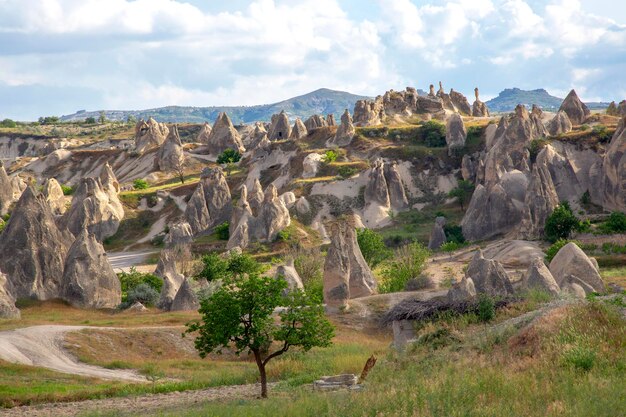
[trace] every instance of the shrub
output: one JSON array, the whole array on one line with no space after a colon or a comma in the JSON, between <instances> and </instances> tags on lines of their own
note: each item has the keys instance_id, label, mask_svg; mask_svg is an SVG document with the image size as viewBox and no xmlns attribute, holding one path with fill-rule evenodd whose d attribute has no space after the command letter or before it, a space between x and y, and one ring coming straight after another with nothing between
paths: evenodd
<instances>
[{"instance_id":1,"label":"shrub","mask_svg":"<svg viewBox=\"0 0 626 417\"><path fill-rule=\"evenodd\" d=\"M559 239L551 245L546 251L546 255L545 258L548 263L551 262L554 257L562 247L571 242L575 243L576 244L580 247L581 246L579 242L565 239Z\"/></svg>"},{"instance_id":2,"label":"shrub","mask_svg":"<svg viewBox=\"0 0 626 417\"><path fill-rule=\"evenodd\" d=\"M609 142L612 136L610 132L608 130L606 126L602 125L597 125L592 128L592 134L597 138L600 143L605 143Z\"/></svg>"},{"instance_id":3,"label":"shrub","mask_svg":"<svg viewBox=\"0 0 626 417\"><path fill-rule=\"evenodd\" d=\"M358 173L358 169L354 167L348 166L340 166L337 170L339 176L345 179L345 178L349 178L353 176L357 173Z\"/></svg>"},{"instance_id":4,"label":"shrub","mask_svg":"<svg viewBox=\"0 0 626 417\"><path fill-rule=\"evenodd\" d=\"M464 244L466 241L463 235L461 225L444 225L444 234L445 232L447 242L451 242L459 244Z\"/></svg>"},{"instance_id":5,"label":"shrub","mask_svg":"<svg viewBox=\"0 0 626 417\"><path fill-rule=\"evenodd\" d=\"M11 128L15 128L17 126L16 122L8 118L1 121L0 124L1 127Z\"/></svg>"},{"instance_id":6,"label":"shrub","mask_svg":"<svg viewBox=\"0 0 626 417\"><path fill-rule=\"evenodd\" d=\"M44 125L58 123L60 119L56 116L49 116L45 117L40 117L38 120L39 124Z\"/></svg>"},{"instance_id":7,"label":"shrub","mask_svg":"<svg viewBox=\"0 0 626 417\"><path fill-rule=\"evenodd\" d=\"M372 268L392 256L392 251L386 247L382 237L380 234L370 229L365 228L357 230L357 241L364 258L370 267Z\"/></svg>"},{"instance_id":8,"label":"shrub","mask_svg":"<svg viewBox=\"0 0 626 417\"><path fill-rule=\"evenodd\" d=\"M214 231L218 239L227 241L227 239L228 241L230 236L229 233L229 222L224 222L214 228Z\"/></svg>"},{"instance_id":9,"label":"shrub","mask_svg":"<svg viewBox=\"0 0 626 417\"><path fill-rule=\"evenodd\" d=\"M332 150L327 150L323 156L322 159L323 162L327 163L331 163L336 161L338 157L338 153L336 151Z\"/></svg>"},{"instance_id":10,"label":"shrub","mask_svg":"<svg viewBox=\"0 0 626 417\"><path fill-rule=\"evenodd\" d=\"M588 190L584 192L580 199L580 203L583 205L587 205L591 204L591 199L589 191Z\"/></svg>"},{"instance_id":11,"label":"shrub","mask_svg":"<svg viewBox=\"0 0 626 417\"><path fill-rule=\"evenodd\" d=\"M444 252L452 252L466 245L453 241L448 241L440 246L440 250Z\"/></svg>"},{"instance_id":12,"label":"shrub","mask_svg":"<svg viewBox=\"0 0 626 417\"><path fill-rule=\"evenodd\" d=\"M210 282L223 279L227 276L228 270L228 261L215 252L211 252L207 254L202 256L201 261L203 266L202 270L198 273L197 278L203 278Z\"/></svg>"},{"instance_id":13,"label":"shrub","mask_svg":"<svg viewBox=\"0 0 626 417\"><path fill-rule=\"evenodd\" d=\"M619 212L612 212L609 216L607 220L600 226L600 230L604 233L609 233L607 234L616 233L621 233L626 232L626 214Z\"/></svg>"},{"instance_id":14,"label":"shrub","mask_svg":"<svg viewBox=\"0 0 626 417\"><path fill-rule=\"evenodd\" d=\"M451 198L456 198L460 205L462 210L464 210L464 203L469 201L474 191L475 187L470 181L464 180L458 180L457 187L451 190L447 195Z\"/></svg>"},{"instance_id":15,"label":"shrub","mask_svg":"<svg viewBox=\"0 0 626 417\"><path fill-rule=\"evenodd\" d=\"M411 243L400 248L395 251L393 259L388 261L384 267L382 273L383 279L379 287L380 293L385 293L403 291L409 281L413 279L419 280L425 263L430 253L421 243Z\"/></svg>"},{"instance_id":16,"label":"shrub","mask_svg":"<svg viewBox=\"0 0 626 417\"><path fill-rule=\"evenodd\" d=\"M491 321L495 316L495 305L494 300L490 297L486 295L481 295L479 299L477 311L477 315L480 321L485 322Z\"/></svg>"},{"instance_id":17,"label":"shrub","mask_svg":"<svg viewBox=\"0 0 626 417\"><path fill-rule=\"evenodd\" d=\"M61 185L61 189L62 189L64 195L67 196L71 195L74 193L75 189L74 187L65 185Z\"/></svg>"},{"instance_id":18,"label":"shrub","mask_svg":"<svg viewBox=\"0 0 626 417\"><path fill-rule=\"evenodd\" d=\"M236 150L229 148L225 150L218 156L217 161L218 164L223 164L236 163L240 161L241 157L240 153Z\"/></svg>"},{"instance_id":19,"label":"shrub","mask_svg":"<svg viewBox=\"0 0 626 417\"><path fill-rule=\"evenodd\" d=\"M545 237L549 242L553 243L560 239L567 239L573 231L580 227L580 221L573 213L568 203L566 202L561 202L546 220L545 229Z\"/></svg>"},{"instance_id":20,"label":"shrub","mask_svg":"<svg viewBox=\"0 0 626 417\"><path fill-rule=\"evenodd\" d=\"M96 123L96 119L93 117L87 117L84 122L87 124L94 124Z\"/></svg>"},{"instance_id":21,"label":"shrub","mask_svg":"<svg viewBox=\"0 0 626 417\"><path fill-rule=\"evenodd\" d=\"M303 283L305 292L318 302L322 302L323 298L323 269L325 257L319 247L305 248L298 246L290 249L286 257L293 259L295 268Z\"/></svg>"},{"instance_id":22,"label":"shrub","mask_svg":"<svg viewBox=\"0 0 626 417\"><path fill-rule=\"evenodd\" d=\"M576 344L568 349L564 350L562 354L562 359L565 364L584 371L589 371L594 365L596 358L596 353L594 349L580 344Z\"/></svg>"},{"instance_id":23,"label":"shrub","mask_svg":"<svg viewBox=\"0 0 626 417\"><path fill-rule=\"evenodd\" d=\"M133 185L134 189L139 190L141 190L149 188L149 185L147 181L143 179L136 179L135 181L134 179Z\"/></svg>"},{"instance_id":24,"label":"shrub","mask_svg":"<svg viewBox=\"0 0 626 417\"><path fill-rule=\"evenodd\" d=\"M546 145L547 143L545 139L541 138L540 139L536 139L531 141L528 147L528 148L530 155L530 159L533 164L536 160L536 158L540 152Z\"/></svg>"},{"instance_id":25,"label":"shrub","mask_svg":"<svg viewBox=\"0 0 626 417\"><path fill-rule=\"evenodd\" d=\"M420 135L422 140L427 147L445 147L446 145L445 137L446 133L446 127L442 123L432 120L427 122L422 125Z\"/></svg>"},{"instance_id":26,"label":"shrub","mask_svg":"<svg viewBox=\"0 0 626 417\"><path fill-rule=\"evenodd\" d=\"M160 293L163 282L159 277L149 273L142 273L138 271L132 266L129 272L121 272L117 274L120 280L122 295L122 302L128 301L128 297L132 290L142 284L145 284L151 287L155 292Z\"/></svg>"},{"instance_id":27,"label":"shrub","mask_svg":"<svg viewBox=\"0 0 626 417\"><path fill-rule=\"evenodd\" d=\"M7 223L2 220L0 220L0 235L6 227Z\"/></svg>"},{"instance_id":28,"label":"shrub","mask_svg":"<svg viewBox=\"0 0 626 417\"><path fill-rule=\"evenodd\" d=\"M126 307L130 306L137 302L141 303L145 306L151 306L155 305L158 301L160 294L150 285L146 283L141 283L129 291L126 298L125 302L122 304Z\"/></svg>"}]
</instances>

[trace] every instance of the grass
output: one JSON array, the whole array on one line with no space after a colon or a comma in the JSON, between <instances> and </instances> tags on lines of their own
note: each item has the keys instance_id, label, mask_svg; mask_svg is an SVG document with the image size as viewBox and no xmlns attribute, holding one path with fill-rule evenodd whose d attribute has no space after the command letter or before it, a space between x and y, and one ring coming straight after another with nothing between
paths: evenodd
<instances>
[{"instance_id":1,"label":"grass","mask_svg":"<svg viewBox=\"0 0 626 417\"><path fill-rule=\"evenodd\" d=\"M601 275L606 284L613 283L617 284L626 289L626 267L622 266L621 267L607 268L601 268Z\"/></svg>"},{"instance_id":2,"label":"grass","mask_svg":"<svg viewBox=\"0 0 626 417\"><path fill-rule=\"evenodd\" d=\"M598 303L556 309L530 327L520 331L510 328L495 336L485 337L484 325L470 325L463 328L443 323L424 342L403 354L390 354L373 369L363 392L313 392L305 387L272 391L268 400L247 400L225 401L197 405L187 409L165 410L159 415L168 416L327 416L565 416L621 416L626 408L626 398L623 394L623 380L626 367L626 326L617 309Z\"/></svg>"},{"instance_id":3,"label":"grass","mask_svg":"<svg viewBox=\"0 0 626 417\"><path fill-rule=\"evenodd\" d=\"M464 214L457 203L452 205L432 207L427 207L421 210L411 210L399 213L393 218L393 224L379 230L381 234L386 240L401 241L416 241L427 244L437 215L441 213L445 215L448 224L459 224Z\"/></svg>"}]
</instances>

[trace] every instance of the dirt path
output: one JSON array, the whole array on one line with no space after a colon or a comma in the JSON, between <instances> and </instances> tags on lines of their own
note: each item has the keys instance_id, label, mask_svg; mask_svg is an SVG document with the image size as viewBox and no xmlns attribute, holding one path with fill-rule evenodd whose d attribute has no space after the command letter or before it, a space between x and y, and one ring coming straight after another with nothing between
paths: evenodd
<instances>
[{"instance_id":1,"label":"dirt path","mask_svg":"<svg viewBox=\"0 0 626 417\"><path fill-rule=\"evenodd\" d=\"M67 332L82 330L88 326L42 325L0 332L0 359L10 362L26 365L42 367L60 372L83 376L114 380L121 380L137 382L146 382L145 378L133 371L127 370L112 370L79 362L67 351L63 347L64 337Z\"/></svg>"},{"instance_id":2,"label":"dirt path","mask_svg":"<svg viewBox=\"0 0 626 417\"><path fill-rule=\"evenodd\" d=\"M159 251L153 250L142 250L138 251L133 251L111 252L106 254L113 269L117 272L121 271L128 272L131 267L143 265L149 256Z\"/></svg>"},{"instance_id":3,"label":"dirt path","mask_svg":"<svg viewBox=\"0 0 626 417\"><path fill-rule=\"evenodd\" d=\"M104 413L108 412L113 413L117 411L123 415L130 414L151 415L169 409L173 410L182 407L188 407L200 404L204 402L229 399L254 398L258 396L260 392L259 384L225 386L200 390L147 395L133 397L113 398L64 403L53 403L34 406L17 407L9 410L0 411L0 416L13 417L40 417L57 416L62 417L84 415L93 412ZM276 384L269 384L270 388Z\"/></svg>"}]
</instances>

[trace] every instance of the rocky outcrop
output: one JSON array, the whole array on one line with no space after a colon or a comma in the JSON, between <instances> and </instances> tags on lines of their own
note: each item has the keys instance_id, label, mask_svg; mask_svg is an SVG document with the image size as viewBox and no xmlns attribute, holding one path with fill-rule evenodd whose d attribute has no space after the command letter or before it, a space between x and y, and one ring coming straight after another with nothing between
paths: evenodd
<instances>
[{"instance_id":1,"label":"rocky outcrop","mask_svg":"<svg viewBox=\"0 0 626 417\"><path fill-rule=\"evenodd\" d=\"M168 135L169 131L168 127L163 123L156 122L153 118L149 118L148 121L140 120L135 127L135 151L141 154L150 149L158 148L165 140Z\"/></svg>"},{"instance_id":2,"label":"rocky outcrop","mask_svg":"<svg viewBox=\"0 0 626 417\"><path fill-rule=\"evenodd\" d=\"M481 250L478 250L475 254L468 266L466 273L466 278L472 278L477 294L486 294L492 296L505 296L513 294L514 292L510 279L507 273L500 263L492 259L485 259Z\"/></svg>"},{"instance_id":3,"label":"rocky outcrop","mask_svg":"<svg viewBox=\"0 0 626 417\"><path fill-rule=\"evenodd\" d=\"M336 123L334 114L330 113L326 115L326 122L329 127L336 126Z\"/></svg>"},{"instance_id":4,"label":"rocky outcrop","mask_svg":"<svg viewBox=\"0 0 626 417\"><path fill-rule=\"evenodd\" d=\"M232 209L232 201L229 187L223 172L221 168L217 167L212 169L206 168L202 171L201 178L187 205L185 216L195 235L202 233L210 232L214 226L221 224L230 220Z\"/></svg>"},{"instance_id":5,"label":"rocky outcrop","mask_svg":"<svg viewBox=\"0 0 626 417\"><path fill-rule=\"evenodd\" d=\"M390 199L386 179L384 173L384 162L381 158L377 158L374 162L369 174L369 180L365 188L364 197L366 204L374 203L386 207L390 207Z\"/></svg>"},{"instance_id":6,"label":"rocky outcrop","mask_svg":"<svg viewBox=\"0 0 626 417\"><path fill-rule=\"evenodd\" d=\"M391 161L391 162L384 164L384 173L388 191L391 208L399 211L408 208L409 204L405 189L405 187L397 167L397 161Z\"/></svg>"},{"instance_id":7,"label":"rocky outcrop","mask_svg":"<svg viewBox=\"0 0 626 417\"><path fill-rule=\"evenodd\" d=\"M103 186L99 178L83 178L79 184L73 196L71 206L61 219L60 224L76 236L86 227L100 241L115 234L124 215L124 210L115 190L115 188L111 189L111 185Z\"/></svg>"},{"instance_id":8,"label":"rocky outcrop","mask_svg":"<svg viewBox=\"0 0 626 417\"><path fill-rule=\"evenodd\" d=\"M287 291L300 290L304 290L304 286L300 277L294 266L294 262L292 258L285 265L281 265L277 268L275 276L276 279L282 279L286 281L288 286Z\"/></svg>"},{"instance_id":9,"label":"rocky outcrop","mask_svg":"<svg viewBox=\"0 0 626 417\"><path fill-rule=\"evenodd\" d=\"M599 175L599 179L601 192L599 198L604 206L609 209L626 211L626 114L621 119L607 149L600 169L598 167Z\"/></svg>"},{"instance_id":10,"label":"rocky outcrop","mask_svg":"<svg viewBox=\"0 0 626 417\"><path fill-rule=\"evenodd\" d=\"M376 280L364 259L356 239L356 234L352 218L345 221L337 221L331 224L331 243L327 253L324 268L324 301L329 308L333 309L347 307L348 300L373 294L376 289Z\"/></svg>"},{"instance_id":11,"label":"rocky outcrop","mask_svg":"<svg viewBox=\"0 0 626 417\"><path fill-rule=\"evenodd\" d=\"M614 102L616 101L612 101L609 105L606 110L606 114L612 116L617 116L619 115L616 103Z\"/></svg>"},{"instance_id":12,"label":"rocky outcrop","mask_svg":"<svg viewBox=\"0 0 626 417\"><path fill-rule=\"evenodd\" d=\"M449 95L451 101L457 111L461 114L467 116L472 116L472 110L466 97L461 93L455 91L451 88Z\"/></svg>"},{"instance_id":13,"label":"rocky outcrop","mask_svg":"<svg viewBox=\"0 0 626 417\"><path fill-rule=\"evenodd\" d=\"M325 119L320 115L312 115L304 122L305 128L306 126L307 131L311 131L317 129L328 126Z\"/></svg>"},{"instance_id":14,"label":"rocky outcrop","mask_svg":"<svg viewBox=\"0 0 626 417\"><path fill-rule=\"evenodd\" d=\"M447 240L445 233L444 228L446 221L445 217L437 217L429 239L428 249L433 250L439 249Z\"/></svg>"},{"instance_id":15,"label":"rocky outcrop","mask_svg":"<svg viewBox=\"0 0 626 417\"><path fill-rule=\"evenodd\" d=\"M306 128L304 124L301 120L300 118L296 118L294 125L289 138L295 140L301 139L307 136L308 133Z\"/></svg>"},{"instance_id":16,"label":"rocky outcrop","mask_svg":"<svg viewBox=\"0 0 626 417\"><path fill-rule=\"evenodd\" d=\"M548 164L549 154L553 152L552 146L547 145L539 154L533 167L530 182L526 194L519 236L522 239L530 240L543 238L544 234L544 229L546 220L558 205L559 200L550 172L550 168Z\"/></svg>"},{"instance_id":17,"label":"rocky outcrop","mask_svg":"<svg viewBox=\"0 0 626 417\"><path fill-rule=\"evenodd\" d=\"M8 282L6 276L0 270L0 319L19 319L21 315L19 310L15 304L15 299L9 290L8 286Z\"/></svg>"},{"instance_id":18,"label":"rocky outcrop","mask_svg":"<svg viewBox=\"0 0 626 417\"><path fill-rule=\"evenodd\" d=\"M66 255L68 250L68 246L74 239L70 233L57 227L54 216L43 195L37 193L30 185L24 192L18 202L1 236L0 243L0 270L7 275L9 292L16 298L33 298L41 300L53 299L59 297Z\"/></svg>"},{"instance_id":19,"label":"rocky outcrop","mask_svg":"<svg viewBox=\"0 0 626 417\"><path fill-rule=\"evenodd\" d=\"M543 113L542 109L537 106L538 105L533 104L531 113L530 114L531 119L535 126L536 132L537 137L544 137L548 136L548 131L545 126L543 122Z\"/></svg>"},{"instance_id":20,"label":"rocky outcrop","mask_svg":"<svg viewBox=\"0 0 626 417\"><path fill-rule=\"evenodd\" d=\"M75 307L84 308L116 308L121 302L121 290L120 281L111 266L101 243L85 228L80 233L70 248L65 263L61 291L61 297Z\"/></svg>"},{"instance_id":21,"label":"rocky outcrop","mask_svg":"<svg viewBox=\"0 0 626 417\"><path fill-rule=\"evenodd\" d=\"M304 158L303 163L303 169L302 178L311 178L316 176L320 165L323 159L323 155L316 153L310 153Z\"/></svg>"},{"instance_id":22,"label":"rocky outcrop","mask_svg":"<svg viewBox=\"0 0 626 417\"><path fill-rule=\"evenodd\" d=\"M210 139L210 136L212 129L209 123L205 122L202 127L196 139L196 142L204 144L208 144Z\"/></svg>"},{"instance_id":23,"label":"rocky outcrop","mask_svg":"<svg viewBox=\"0 0 626 417\"><path fill-rule=\"evenodd\" d=\"M467 132L460 114L454 113L447 119L446 128L446 142L448 149L448 153L451 157L454 149L463 148L467 137Z\"/></svg>"},{"instance_id":24,"label":"rocky outcrop","mask_svg":"<svg viewBox=\"0 0 626 417\"><path fill-rule=\"evenodd\" d=\"M182 170L185 159L182 143L179 134L177 125L173 125L170 129L168 136L159 150L157 158L160 171L166 172L171 171L177 171Z\"/></svg>"},{"instance_id":25,"label":"rocky outcrop","mask_svg":"<svg viewBox=\"0 0 626 417\"><path fill-rule=\"evenodd\" d=\"M378 96L374 101L368 100L358 100L355 104L353 115L354 115L353 120L355 126L365 127L363 126L375 126L381 124L384 116L384 109L382 97Z\"/></svg>"},{"instance_id":26,"label":"rocky outcrop","mask_svg":"<svg viewBox=\"0 0 626 417\"><path fill-rule=\"evenodd\" d=\"M240 198L237 207L233 210L233 214L229 226L229 240L227 244L227 249L229 250L236 247L240 248L246 248L250 242L248 222L254 218L249 202L249 199L246 186L242 184Z\"/></svg>"},{"instance_id":27,"label":"rocky outcrop","mask_svg":"<svg viewBox=\"0 0 626 417\"><path fill-rule=\"evenodd\" d=\"M578 277L582 282L590 287L595 291L601 293L605 292L604 284L598 270L597 270L592 262L586 254L574 243L570 242L559 250L550 263L549 269L553 276L559 286L563 287L564 283L571 281L571 276Z\"/></svg>"},{"instance_id":28,"label":"rocky outcrop","mask_svg":"<svg viewBox=\"0 0 626 417\"><path fill-rule=\"evenodd\" d=\"M523 288L537 290L546 292L553 296L558 296L560 292L560 289L549 269L544 263L542 258L534 258L531 262L530 266L524 275L522 281Z\"/></svg>"},{"instance_id":29,"label":"rocky outcrop","mask_svg":"<svg viewBox=\"0 0 626 417\"><path fill-rule=\"evenodd\" d=\"M474 89L475 95L475 100L472 106L472 116L475 117L488 117L490 116L489 111L485 103L481 102L479 98L479 90L477 87Z\"/></svg>"},{"instance_id":30,"label":"rocky outcrop","mask_svg":"<svg viewBox=\"0 0 626 417\"><path fill-rule=\"evenodd\" d=\"M14 185L10 177L8 176L3 164L0 160L0 217L8 213L10 207L13 203L15 201L14 196Z\"/></svg>"},{"instance_id":31,"label":"rocky outcrop","mask_svg":"<svg viewBox=\"0 0 626 417\"><path fill-rule=\"evenodd\" d=\"M408 206L408 200L403 182L397 168L396 162L386 163L380 158L375 160L369 174L368 181L365 188L364 197L365 207L363 211L363 215L366 226L371 227L381 226L388 219L390 208L398 211L405 210Z\"/></svg>"},{"instance_id":32,"label":"rocky outcrop","mask_svg":"<svg viewBox=\"0 0 626 417\"><path fill-rule=\"evenodd\" d=\"M272 116L271 121L268 137L271 141L278 140L282 140L290 138L291 134L291 128L288 117L284 110L279 113Z\"/></svg>"},{"instance_id":33,"label":"rocky outcrop","mask_svg":"<svg viewBox=\"0 0 626 417\"><path fill-rule=\"evenodd\" d=\"M169 225L169 231L164 240L165 247L173 247L179 245L185 245L191 243L193 239L193 231L189 223L182 221Z\"/></svg>"},{"instance_id":34,"label":"rocky outcrop","mask_svg":"<svg viewBox=\"0 0 626 417\"><path fill-rule=\"evenodd\" d=\"M230 119L227 114L222 112L218 116L209 135L207 146L208 152L213 155L219 155L227 149L234 149L241 153L245 151L240 135L234 127Z\"/></svg>"},{"instance_id":35,"label":"rocky outcrop","mask_svg":"<svg viewBox=\"0 0 626 417\"><path fill-rule=\"evenodd\" d=\"M447 295L447 299L449 303L456 303L466 301L472 299L476 296L476 291L474 283L472 279L467 277L463 277L460 282L454 284L448 291Z\"/></svg>"},{"instance_id":36,"label":"rocky outcrop","mask_svg":"<svg viewBox=\"0 0 626 417\"><path fill-rule=\"evenodd\" d=\"M199 306L198 298L193 290L189 279L184 279L184 280L176 294L174 299L171 304L170 311L191 311L198 310Z\"/></svg>"},{"instance_id":37,"label":"rocky outcrop","mask_svg":"<svg viewBox=\"0 0 626 417\"><path fill-rule=\"evenodd\" d=\"M118 181L111 167L107 161L103 166L99 176L100 182L102 185L104 191L112 198L116 197L120 190L120 186Z\"/></svg>"},{"instance_id":38,"label":"rocky outcrop","mask_svg":"<svg viewBox=\"0 0 626 417\"><path fill-rule=\"evenodd\" d=\"M176 262L176 255L174 249L165 249L161 251L159 261L155 271L155 275L163 279L163 284L157 306L162 310L169 311L176 296L185 278L184 276L177 271Z\"/></svg>"},{"instance_id":39,"label":"rocky outcrop","mask_svg":"<svg viewBox=\"0 0 626 417\"><path fill-rule=\"evenodd\" d=\"M61 187L57 180L53 178L48 178L44 183L42 189L42 193L51 209L54 215L62 215L67 209L65 196Z\"/></svg>"},{"instance_id":40,"label":"rocky outcrop","mask_svg":"<svg viewBox=\"0 0 626 417\"><path fill-rule=\"evenodd\" d=\"M552 136L556 136L568 133L572 130L572 124L567 115L567 113L561 110L562 111L558 111L554 118L549 122L547 127L548 133Z\"/></svg>"},{"instance_id":41,"label":"rocky outcrop","mask_svg":"<svg viewBox=\"0 0 626 417\"><path fill-rule=\"evenodd\" d=\"M311 210L311 206L307 199L303 196L302 196L296 201L295 206L296 210L298 214L303 215L309 214Z\"/></svg>"},{"instance_id":42,"label":"rocky outcrop","mask_svg":"<svg viewBox=\"0 0 626 417\"><path fill-rule=\"evenodd\" d=\"M342 147L346 146L350 144L356 132L354 125L353 125L351 116L346 108L341 118L341 123L339 127L336 132L335 136L327 141L326 144L327 147Z\"/></svg>"},{"instance_id":43,"label":"rocky outcrop","mask_svg":"<svg viewBox=\"0 0 626 417\"><path fill-rule=\"evenodd\" d=\"M591 115L591 113L587 106L582 102L575 91L576 90L571 90L570 92L564 100L561 105L559 111L564 111L573 125L580 125L584 123L587 118Z\"/></svg>"},{"instance_id":44,"label":"rocky outcrop","mask_svg":"<svg viewBox=\"0 0 626 417\"><path fill-rule=\"evenodd\" d=\"M264 194L262 186L258 178L255 178L253 186L249 194L247 199L249 206L251 210L254 215L258 215L259 210L263 202L264 198Z\"/></svg>"}]
</instances>

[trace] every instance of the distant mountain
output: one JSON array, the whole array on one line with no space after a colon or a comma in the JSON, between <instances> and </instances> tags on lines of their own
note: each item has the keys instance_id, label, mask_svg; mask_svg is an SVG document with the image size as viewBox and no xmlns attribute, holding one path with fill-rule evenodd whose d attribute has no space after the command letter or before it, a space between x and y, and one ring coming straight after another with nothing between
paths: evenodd
<instances>
[{"instance_id":1,"label":"distant mountain","mask_svg":"<svg viewBox=\"0 0 626 417\"><path fill-rule=\"evenodd\" d=\"M518 88L512 88L501 91L497 97L486 102L486 103L491 112L512 112L518 104L523 104L530 108L535 104L547 111L556 111L559 109L563 99L550 95L545 89L527 90L522 90ZM590 109L605 109L609 103L597 102L586 103Z\"/></svg>"},{"instance_id":2,"label":"distant mountain","mask_svg":"<svg viewBox=\"0 0 626 417\"><path fill-rule=\"evenodd\" d=\"M283 110L289 115L292 120L299 116L303 120L314 114L325 114L334 113L337 120L346 108L353 112L355 101L370 98L339 91L322 88L307 94L272 104L249 106L220 106L202 107L170 106L146 110L130 111L104 110L108 120L125 120L131 115L138 119L153 117L160 122L177 122L200 123L206 121L211 123L216 119L219 112L226 112L234 123L248 123L256 121L269 121L272 115ZM79 112L61 117L61 121L79 121L92 116L97 120L101 111L79 111Z\"/></svg>"}]
</instances>

